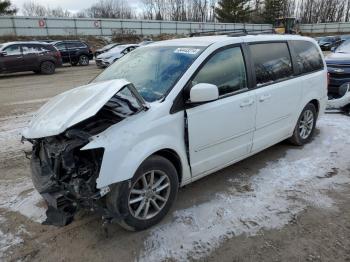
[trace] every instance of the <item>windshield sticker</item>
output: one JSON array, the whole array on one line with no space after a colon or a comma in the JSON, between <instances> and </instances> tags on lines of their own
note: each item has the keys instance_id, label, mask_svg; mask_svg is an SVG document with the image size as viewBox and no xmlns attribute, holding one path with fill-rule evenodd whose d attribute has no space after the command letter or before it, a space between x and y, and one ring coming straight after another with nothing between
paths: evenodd
<instances>
[{"instance_id":1,"label":"windshield sticker","mask_svg":"<svg viewBox=\"0 0 350 262\"><path fill-rule=\"evenodd\" d=\"M191 48L178 48L173 52L175 53L188 54L193 55L197 54L200 50L201 49Z\"/></svg>"}]
</instances>

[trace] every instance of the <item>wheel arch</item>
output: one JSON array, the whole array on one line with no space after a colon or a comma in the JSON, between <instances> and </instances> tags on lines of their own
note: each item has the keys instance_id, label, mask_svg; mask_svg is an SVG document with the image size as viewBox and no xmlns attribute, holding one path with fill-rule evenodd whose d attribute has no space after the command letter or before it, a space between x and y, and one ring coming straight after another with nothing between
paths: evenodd
<instances>
[{"instance_id":1,"label":"wheel arch","mask_svg":"<svg viewBox=\"0 0 350 262\"><path fill-rule=\"evenodd\" d=\"M180 186L182 182L182 176L183 176L181 159L179 155L173 150L169 148L165 148L157 151L152 154L151 156L156 155L162 156L163 157L170 161L174 166L177 172L179 183Z\"/></svg>"},{"instance_id":2,"label":"wheel arch","mask_svg":"<svg viewBox=\"0 0 350 262\"><path fill-rule=\"evenodd\" d=\"M320 106L320 102L316 99L314 99L310 101L306 104L309 104L310 103L314 105L316 109L316 113L319 114Z\"/></svg>"}]
</instances>

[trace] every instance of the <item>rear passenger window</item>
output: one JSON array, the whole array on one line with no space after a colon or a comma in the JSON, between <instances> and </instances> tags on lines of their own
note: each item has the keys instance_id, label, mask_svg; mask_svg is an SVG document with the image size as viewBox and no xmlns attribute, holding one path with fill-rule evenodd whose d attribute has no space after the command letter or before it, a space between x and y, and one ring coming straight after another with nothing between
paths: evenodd
<instances>
[{"instance_id":1,"label":"rear passenger window","mask_svg":"<svg viewBox=\"0 0 350 262\"><path fill-rule=\"evenodd\" d=\"M196 75L191 84L193 86L200 83L206 83L213 84L218 86L220 96L228 94L239 90L247 87L247 81L246 74L245 65L242 53L240 47L235 47L220 51L213 55L205 64Z\"/></svg>"},{"instance_id":2,"label":"rear passenger window","mask_svg":"<svg viewBox=\"0 0 350 262\"><path fill-rule=\"evenodd\" d=\"M22 45L22 48L23 54L34 54L41 53L42 51L41 46L37 45L29 44L25 44L27 45Z\"/></svg>"},{"instance_id":3,"label":"rear passenger window","mask_svg":"<svg viewBox=\"0 0 350 262\"><path fill-rule=\"evenodd\" d=\"M288 47L286 43L265 43L263 44L254 44L250 45L251 54L254 62L255 71L256 75L256 82L257 86L259 86L281 80L285 79L293 75L293 71L291 59Z\"/></svg>"},{"instance_id":4,"label":"rear passenger window","mask_svg":"<svg viewBox=\"0 0 350 262\"><path fill-rule=\"evenodd\" d=\"M299 75L300 74L310 73L311 72L323 69L324 67L322 58L318 50L314 44L310 42L306 41L291 41L292 45L296 54L296 62Z\"/></svg>"}]
</instances>

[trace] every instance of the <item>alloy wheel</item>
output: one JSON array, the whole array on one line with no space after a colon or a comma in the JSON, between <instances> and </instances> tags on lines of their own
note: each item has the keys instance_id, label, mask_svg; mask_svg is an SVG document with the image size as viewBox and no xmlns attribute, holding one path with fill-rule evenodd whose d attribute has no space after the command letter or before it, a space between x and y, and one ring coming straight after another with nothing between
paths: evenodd
<instances>
[{"instance_id":1,"label":"alloy wheel","mask_svg":"<svg viewBox=\"0 0 350 262\"><path fill-rule=\"evenodd\" d=\"M158 170L153 170L144 174L137 179L132 186L129 196L128 203L129 209L133 217L141 220L145 220L150 219L154 217L163 209L167 202L169 198L170 192L170 180L167 174L162 171Z\"/></svg>"},{"instance_id":2,"label":"alloy wheel","mask_svg":"<svg viewBox=\"0 0 350 262\"><path fill-rule=\"evenodd\" d=\"M310 135L313 129L314 121L314 115L312 111L310 110L305 110L299 124L299 134L302 139L307 139Z\"/></svg>"}]
</instances>

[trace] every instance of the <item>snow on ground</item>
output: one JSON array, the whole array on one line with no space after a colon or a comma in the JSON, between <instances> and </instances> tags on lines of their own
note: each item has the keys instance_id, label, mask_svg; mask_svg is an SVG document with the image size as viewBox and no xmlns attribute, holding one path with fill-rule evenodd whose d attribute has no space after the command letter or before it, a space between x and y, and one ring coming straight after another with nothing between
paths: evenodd
<instances>
[{"instance_id":1,"label":"snow on ground","mask_svg":"<svg viewBox=\"0 0 350 262\"><path fill-rule=\"evenodd\" d=\"M4 216L6 212L10 211L19 213L38 223L42 222L45 218L45 208L43 208L43 202L41 197L34 188L31 179L28 177L19 178L11 180L3 179L0 176L0 208L2 211L0 214L0 225L4 223L6 220ZM24 156L23 150L30 150L30 143L23 144L20 142L22 129L28 124L31 114L27 115L23 115L0 118L0 158L2 162L6 164L7 161L12 161L13 158ZM4 231L2 226L0 230L0 262L7 249L23 242L20 236L25 233L25 229L22 224L18 229L16 233Z\"/></svg>"},{"instance_id":2,"label":"snow on ground","mask_svg":"<svg viewBox=\"0 0 350 262\"><path fill-rule=\"evenodd\" d=\"M17 245L23 242L23 240L18 236L11 233L5 233L0 230L0 262L3 257L4 259L5 252L11 247L15 245ZM4 219L0 217L0 224L5 222L5 219Z\"/></svg>"},{"instance_id":3,"label":"snow on ground","mask_svg":"<svg viewBox=\"0 0 350 262\"><path fill-rule=\"evenodd\" d=\"M4 209L9 211L18 212L23 215L27 217L33 221L40 223L44 221L46 217L45 212L46 211L44 203L39 193L34 189L33 184L30 178L21 178L14 181L1 181L0 186L0 209Z\"/></svg>"},{"instance_id":4,"label":"snow on ground","mask_svg":"<svg viewBox=\"0 0 350 262\"><path fill-rule=\"evenodd\" d=\"M224 240L241 234L254 235L263 229L280 229L291 221L295 215L310 205L321 208L332 208L336 210L333 200L327 195L327 190L342 190L342 185L350 183L350 172L348 168L350 149L350 139L349 135L350 125L349 117L338 115L326 115L318 123L321 133L310 143L301 150L297 148L288 150L286 156L276 161L267 163L266 167L260 170L258 174L248 179L249 192L238 192L233 185L230 193L218 193L211 201L182 210L174 212L172 222L156 227L151 232L145 243L145 249L139 257L139 261L163 261L169 259L174 259L178 261L184 261L189 258L196 259L204 257L220 245ZM229 184L242 183L242 174L234 176L228 182Z\"/></svg>"},{"instance_id":5,"label":"snow on ground","mask_svg":"<svg viewBox=\"0 0 350 262\"><path fill-rule=\"evenodd\" d=\"M25 114L27 115L22 115L6 117L0 118L0 158L3 162L4 159L9 159L20 156L21 154L24 156L23 150L31 149L28 143L24 144L21 143L21 132L28 124L32 115L33 114Z\"/></svg>"},{"instance_id":6,"label":"snow on ground","mask_svg":"<svg viewBox=\"0 0 350 262\"><path fill-rule=\"evenodd\" d=\"M0 208L20 213L36 222L41 222L45 217L44 212L44 208L40 207L41 201L42 199L33 186L31 179L28 176L14 180L0 180ZM22 129L27 126L32 114L24 115L0 118L0 159L4 162L11 158L20 156L25 157L23 150L31 150L30 145L27 141L24 145L20 142Z\"/></svg>"}]
</instances>

